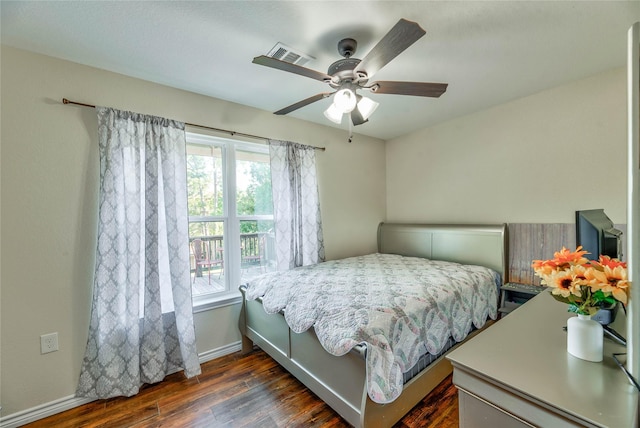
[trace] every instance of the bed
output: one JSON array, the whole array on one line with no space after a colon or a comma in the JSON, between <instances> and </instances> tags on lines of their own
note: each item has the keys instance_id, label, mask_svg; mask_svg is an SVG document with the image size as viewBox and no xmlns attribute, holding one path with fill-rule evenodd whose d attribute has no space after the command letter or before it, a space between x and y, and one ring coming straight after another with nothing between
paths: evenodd
<instances>
[{"instance_id":1,"label":"bed","mask_svg":"<svg viewBox=\"0 0 640 428\"><path fill-rule=\"evenodd\" d=\"M371 358L367 359L367 354L372 355L375 349L365 343L356 344L349 352L339 356L329 354L319 341L314 327L297 333L288 325L283 312L272 314L266 312L261 298L253 299L247 297L248 287L244 285L240 288L243 295L243 304L239 323L243 339L243 352L250 352L256 344L284 367L352 425L357 427L382 426L392 426L453 371L444 355L459 344L455 342L447 351L434 357L432 362L425 367L412 368L413 375L402 380L401 392L391 400L372 400L370 376ZM378 228L378 253L375 257L388 258L400 257L413 263L421 262L417 258L435 261L446 261L489 268L496 273L499 280L505 279L507 264L507 225L471 225L403 224L381 223ZM472 331L464 340L473 336L492 323L489 318L481 327Z\"/></svg>"}]
</instances>

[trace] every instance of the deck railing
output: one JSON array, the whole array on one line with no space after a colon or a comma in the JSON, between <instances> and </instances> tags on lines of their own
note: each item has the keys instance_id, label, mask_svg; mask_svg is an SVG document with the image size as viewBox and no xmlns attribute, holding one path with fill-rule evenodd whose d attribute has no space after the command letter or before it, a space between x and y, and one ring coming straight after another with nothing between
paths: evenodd
<instances>
[{"instance_id":1,"label":"deck railing","mask_svg":"<svg viewBox=\"0 0 640 428\"><path fill-rule=\"evenodd\" d=\"M241 266L252 265L259 265L268 259L269 248L271 248L272 236L265 232L255 232L257 233L240 234L241 254ZM204 255L211 260L221 260L224 256L224 244L222 235L215 235L211 236L196 236L190 238L190 253L191 273L196 269L195 259L192 246L193 240L198 239L202 240L204 244L202 251L207 253ZM195 275L201 277L202 273L199 268Z\"/></svg>"}]
</instances>

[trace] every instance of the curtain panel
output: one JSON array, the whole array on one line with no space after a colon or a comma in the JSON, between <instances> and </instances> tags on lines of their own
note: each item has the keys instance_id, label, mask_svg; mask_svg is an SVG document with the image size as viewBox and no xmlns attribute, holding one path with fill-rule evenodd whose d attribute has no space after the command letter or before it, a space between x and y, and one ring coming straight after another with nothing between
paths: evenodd
<instances>
[{"instance_id":1,"label":"curtain panel","mask_svg":"<svg viewBox=\"0 0 640 428\"><path fill-rule=\"evenodd\" d=\"M187 378L200 374L193 319L190 278L186 178L186 143L183 123L161 118L97 106L100 159L100 184L98 237L92 306L88 341L76 396L95 398L135 395L142 384L160 382L167 375L183 368Z\"/></svg>"},{"instance_id":2,"label":"curtain panel","mask_svg":"<svg viewBox=\"0 0 640 428\"><path fill-rule=\"evenodd\" d=\"M319 263L325 260L322 223L317 182L315 147L284 141L269 140L274 214L277 266L278 270L286 270L300 266Z\"/></svg>"}]
</instances>

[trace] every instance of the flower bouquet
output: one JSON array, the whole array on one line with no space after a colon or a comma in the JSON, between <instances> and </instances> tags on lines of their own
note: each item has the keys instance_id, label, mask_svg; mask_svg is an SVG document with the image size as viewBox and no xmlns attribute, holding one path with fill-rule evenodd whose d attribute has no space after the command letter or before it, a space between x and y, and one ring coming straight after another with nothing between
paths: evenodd
<instances>
[{"instance_id":1,"label":"flower bouquet","mask_svg":"<svg viewBox=\"0 0 640 428\"><path fill-rule=\"evenodd\" d=\"M554 253L554 258L550 260L534 260L532 266L536 275L542 279L541 283L552 288L551 295L558 301L569 304L569 310L580 315L594 315L599 309L615 307L616 302L627 303L629 288L626 263L601 255L598 261L590 260L583 256L589 253L580 246L573 252L563 247L561 251Z\"/></svg>"}]
</instances>

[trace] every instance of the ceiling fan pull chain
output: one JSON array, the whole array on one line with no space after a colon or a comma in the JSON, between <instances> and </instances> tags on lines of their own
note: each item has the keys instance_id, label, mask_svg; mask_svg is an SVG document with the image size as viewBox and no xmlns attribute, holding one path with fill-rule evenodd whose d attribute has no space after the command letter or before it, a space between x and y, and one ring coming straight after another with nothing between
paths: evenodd
<instances>
[{"instance_id":1,"label":"ceiling fan pull chain","mask_svg":"<svg viewBox=\"0 0 640 428\"><path fill-rule=\"evenodd\" d=\"M353 126L351 118L348 118L349 128L349 132L348 143L351 143L353 139Z\"/></svg>"}]
</instances>

